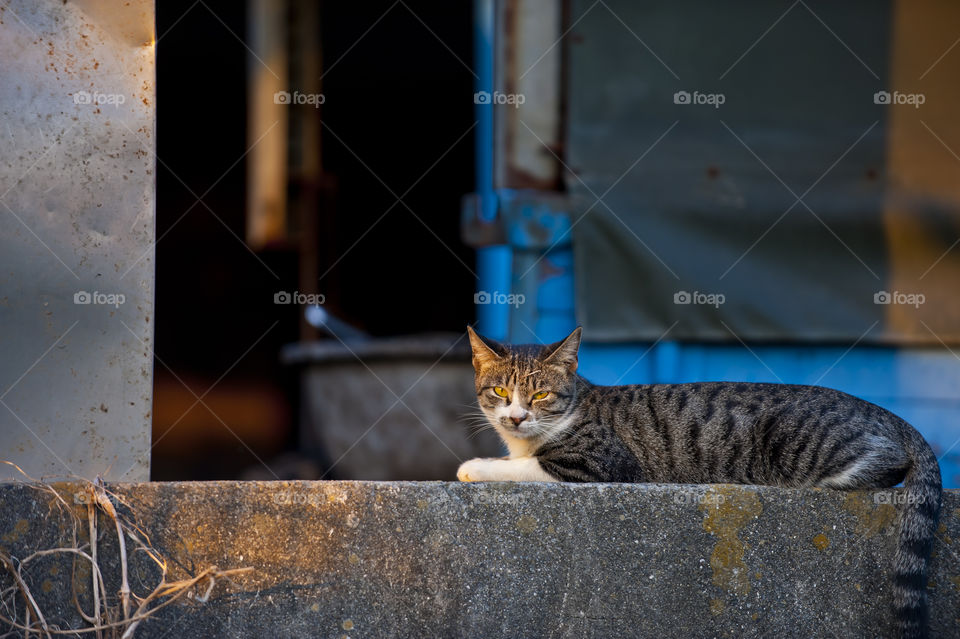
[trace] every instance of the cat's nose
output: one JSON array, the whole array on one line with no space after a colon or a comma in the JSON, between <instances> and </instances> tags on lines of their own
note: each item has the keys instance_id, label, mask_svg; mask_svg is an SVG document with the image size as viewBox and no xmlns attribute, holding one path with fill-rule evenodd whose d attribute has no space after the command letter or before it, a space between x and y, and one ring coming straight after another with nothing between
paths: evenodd
<instances>
[{"instance_id":1,"label":"cat's nose","mask_svg":"<svg viewBox=\"0 0 960 639\"><path fill-rule=\"evenodd\" d=\"M521 417L517 417L511 416L510 418L513 422L514 424L519 426L521 422L525 421L527 419L527 415L525 415Z\"/></svg>"}]
</instances>

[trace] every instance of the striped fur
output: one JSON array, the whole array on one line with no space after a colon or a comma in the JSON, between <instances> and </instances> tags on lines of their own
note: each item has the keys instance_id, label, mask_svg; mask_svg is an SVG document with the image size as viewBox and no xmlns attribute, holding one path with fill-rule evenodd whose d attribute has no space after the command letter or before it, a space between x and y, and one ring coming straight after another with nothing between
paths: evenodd
<instances>
[{"instance_id":1,"label":"striped fur","mask_svg":"<svg viewBox=\"0 0 960 639\"><path fill-rule=\"evenodd\" d=\"M929 445L911 425L885 409L837 390L810 386L723 382L668 385L597 386L576 374L580 328L563 341L546 346L507 346L483 339L469 328L479 406L507 445L516 464L471 460L461 467L460 479L524 480L530 478L530 462L535 459L548 476L562 481L603 482L732 483L792 487L821 487L843 489L881 489L904 483L906 490L900 509L898 541L893 565L895 616L901 638L927 636L927 568L941 502L941 481L938 463ZM539 391L547 391L547 397L532 399Z\"/></svg>"}]
</instances>

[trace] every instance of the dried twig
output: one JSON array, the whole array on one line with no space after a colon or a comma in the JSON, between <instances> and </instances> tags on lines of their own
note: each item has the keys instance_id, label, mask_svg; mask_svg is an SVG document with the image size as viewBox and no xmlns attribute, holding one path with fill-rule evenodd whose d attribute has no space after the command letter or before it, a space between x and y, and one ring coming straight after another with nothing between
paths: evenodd
<instances>
[{"instance_id":1,"label":"dried twig","mask_svg":"<svg viewBox=\"0 0 960 639\"><path fill-rule=\"evenodd\" d=\"M90 541L91 555L90 564L98 569L91 570L92 590L92 594L94 601L94 612L92 619L81 612L85 619L98 627L101 623L100 611L99 572L99 567L97 561L97 541L96 512L93 502L87 504L89 537ZM98 629L96 633L97 639L102 639L102 632Z\"/></svg>"},{"instance_id":2,"label":"dried twig","mask_svg":"<svg viewBox=\"0 0 960 639\"><path fill-rule=\"evenodd\" d=\"M94 484L95 503L108 514L116 526L120 557L121 571L121 585L120 592L124 621L128 620L130 616L130 590L127 577L128 573L126 546L124 538L123 529L115 508L109 497L103 489L103 483L99 476Z\"/></svg>"},{"instance_id":3,"label":"dried twig","mask_svg":"<svg viewBox=\"0 0 960 639\"><path fill-rule=\"evenodd\" d=\"M53 486L33 481L28 485L54 496L54 502L60 510L68 513L73 523L73 546L38 550L20 560L0 550L0 562L14 580L14 584L0 591L0 605L7 614L0 613L0 623L7 624L10 630L4 637L20 630L27 639L36 635L50 639L54 636L94 633L96 639L112 638L132 639L141 622L186 595L201 603L208 601L219 579L232 583L231 577L253 571L250 567L227 570L210 567L189 578L168 583L167 563L150 544L149 537L135 522L129 521L117 510L113 500L130 508L120 497L108 491L99 477L95 482L84 481L84 492L76 493L87 506L87 523L90 540L88 553L86 544L78 544L77 527L80 521L74 510ZM75 608L89 627L62 629L49 623L32 594L22 573L28 563L38 558L56 554L71 554L74 558L74 575L77 560L88 562L91 569L93 613L87 615L79 602L75 588L72 593ZM105 580L99 565L102 555L98 542L97 520L100 510L113 520L117 534L120 569L119 609L110 605L105 588ZM149 594L142 598L131 592L128 576L129 569L125 537L134 543L134 550L143 551L160 569L160 581ZM16 593L21 595L25 602L23 622L17 621ZM137 599L137 608L131 613L131 595ZM207 579L202 595L197 589ZM21 470L15 464L0 461Z\"/></svg>"},{"instance_id":4,"label":"dried twig","mask_svg":"<svg viewBox=\"0 0 960 639\"><path fill-rule=\"evenodd\" d=\"M14 565L14 561L12 557L0 549L0 561L12 576L17 584L21 593L29 605L27 615L32 610L36 615L38 620L48 637L50 634L50 630L45 619L30 590L20 574L18 567Z\"/></svg>"}]
</instances>

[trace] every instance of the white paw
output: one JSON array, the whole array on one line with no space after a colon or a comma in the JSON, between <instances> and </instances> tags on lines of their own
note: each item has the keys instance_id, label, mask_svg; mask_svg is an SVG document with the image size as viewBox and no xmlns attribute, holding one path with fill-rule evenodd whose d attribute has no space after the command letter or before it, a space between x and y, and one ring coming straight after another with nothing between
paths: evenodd
<instances>
[{"instance_id":1,"label":"white paw","mask_svg":"<svg viewBox=\"0 0 960 639\"><path fill-rule=\"evenodd\" d=\"M486 474L484 471L488 464L488 460L481 458L475 458L465 462L458 468L457 477L459 481L465 482L484 481L486 478Z\"/></svg>"}]
</instances>

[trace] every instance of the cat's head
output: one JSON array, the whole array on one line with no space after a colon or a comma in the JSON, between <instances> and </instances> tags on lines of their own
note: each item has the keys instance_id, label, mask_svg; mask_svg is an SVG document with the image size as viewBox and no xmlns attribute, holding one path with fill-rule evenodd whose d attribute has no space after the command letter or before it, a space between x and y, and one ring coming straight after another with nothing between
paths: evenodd
<instances>
[{"instance_id":1,"label":"cat's head","mask_svg":"<svg viewBox=\"0 0 960 639\"><path fill-rule=\"evenodd\" d=\"M544 441L565 426L564 419L572 408L576 392L578 355L581 333L579 326L565 340L549 345L504 345L482 337L468 327L471 345L478 404L489 421L507 443L512 439Z\"/></svg>"}]
</instances>

